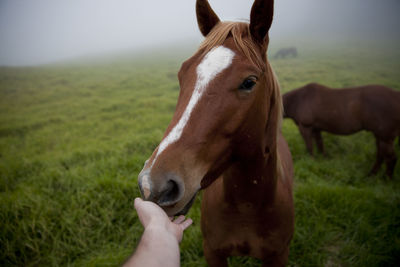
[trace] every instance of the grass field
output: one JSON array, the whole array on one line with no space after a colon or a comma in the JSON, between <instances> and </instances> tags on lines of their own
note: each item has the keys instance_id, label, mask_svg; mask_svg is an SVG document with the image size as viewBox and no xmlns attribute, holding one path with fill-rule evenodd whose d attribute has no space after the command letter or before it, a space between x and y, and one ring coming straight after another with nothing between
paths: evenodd
<instances>
[{"instance_id":1,"label":"grass field","mask_svg":"<svg viewBox=\"0 0 400 267\"><path fill-rule=\"evenodd\" d=\"M183 59L190 54L185 52L175 56L135 56L90 63L70 63L28 68L0 68L0 266L118 266L131 254L143 231L133 207L133 199L138 196L137 176L143 164L160 140L173 114L179 90L176 74ZM292 151L295 168L295 193L296 227L289 260L290 266L400 266L400 162L396 167L393 181L386 179L382 171L376 176L366 177L375 157L374 139L370 133L364 132L349 136L336 136L323 133L328 157L318 155L314 158L307 155L304 144L294 123L285 119L282 129ZM400 90L400 53L397 49L363 46L314 48L305 45L299 48L299 58L272 60L284 92L311 82L319 82L334 87L342 87L374 83L381 84ZM201 246L200 217L200 195L189 213L195 223L185 234L181 247L182 266L206 266ZM231 266L259 266L258 260L234 257L230 262ZM396 144L396 152L400 158L400 146Z\"/></svg>"}]
</instances>

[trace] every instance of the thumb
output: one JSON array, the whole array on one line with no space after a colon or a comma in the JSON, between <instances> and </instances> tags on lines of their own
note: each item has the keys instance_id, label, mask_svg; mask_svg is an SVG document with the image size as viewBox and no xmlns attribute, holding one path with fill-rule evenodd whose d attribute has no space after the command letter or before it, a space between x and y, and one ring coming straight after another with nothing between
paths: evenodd
<instances>
[{"instance_id":1,"label":"thumb","mask_svg":"<svg viewBox=\"0 0 400 267\"><path fill-rule=\"evenodd\" d=\"M137 197L139 198L135 198L134 202L134 206L138 215L139 219L142 223L143 224L144 222L144 218L142 217L146 215L144 215L144 210L145 210L143 206L144 206L144 202L141 198Z\"/></svg>"},{"instance_id":2,"label":"thumb","mask_svg":"<svg viewBox=\"0 0 400 267\"><path fill-rule=\"evenodd\" d=\"M142 207L143 201L141 198L137 197L138 198L135 198L134 202L134 206L137 212L139 213L139 211L140 211Z\"/></svg>"}]
</instances>

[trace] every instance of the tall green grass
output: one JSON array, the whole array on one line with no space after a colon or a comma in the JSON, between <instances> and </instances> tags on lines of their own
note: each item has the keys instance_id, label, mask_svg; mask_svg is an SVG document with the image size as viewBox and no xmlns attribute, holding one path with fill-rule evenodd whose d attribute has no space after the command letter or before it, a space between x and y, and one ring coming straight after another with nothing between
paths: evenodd
<instances>
[{"instance_id":1,"label":"tall green grass","mask_svg":"<svg viewBox=\"0 0 400 267\"><path fill-rule=\"evenodd\" d=\"M143 232L133 207L133 199L138 195L137 176L143 164L161 139L174 111L179 88L176 76L180 63L189 53L177 56L135 57L93 64L74 63L28 68L0 68L0 266L118 266L131 254ZM291 246L289 264L293 266L398 266L400 262L400 162L396 166L394 180L388 180L381 171L377 176L366 177L375 157L374 139L370 133L362 132L349 136L323 135L328 156L308 156L303 142L295 125L290 120L284 120L283 131L292 152L295 166L295 189L296 231ZM400 55L397 51L364 47L350 48L342 47L318 49L299 46L299 58L270 60L279 78L283 93L309 82L318 82L334 87L378 83L400 90ZM206 266L202 250L200 227L200 196L189 213L196 223L186 231L181 247L182 266ZM239 257L230 259L230 266L259 266L259 260ZM400 148L396 145L398 157Z\"/></svg>"}]
</instances>

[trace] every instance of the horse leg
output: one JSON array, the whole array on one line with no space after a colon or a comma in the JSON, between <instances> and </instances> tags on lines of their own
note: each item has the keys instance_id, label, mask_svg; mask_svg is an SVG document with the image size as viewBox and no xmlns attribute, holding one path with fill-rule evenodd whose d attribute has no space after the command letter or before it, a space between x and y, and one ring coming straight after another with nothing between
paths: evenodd
<instances>
[{"instance_id":1,"label":"horse leg","mask_svg":"<svg viewBox=\"0 0 400 267\"><path fill-rule=\"evenodd\" d=\"M376 147L376 151L377 149L376 156L376 160L374 164L372 169L371 170L368 175L375 175L379 169L383 161L382 141L380 141L375 135Z\"/></svg>"},{"instance_id":2,"label":"horse leg","mask_svg":"<svg viewBox=\"0 0 400 267\"><path fill-rule=\"evenodd\" d=\"M394 140L388 140L390 141L383 142L382 146L383 154L385 159L386 167L386 173L388 177L392 179L393 177L394 168L396 164L397 158L394 150L394 146L393 144Z\"/></svg>"},{"instance_id":3,"label":"horse leg","mask_svg":"<svg viewBox=\"0 0 400 267\"><path fill-rule=\"evenodd\" d=\"M310 155L313 155L313 149L312 138L313 136L312 131L313 133L312 127L307 127L301 124L299 124L299 130L305 142L307 150Z\"/></svg>"},{"instance_id":4,"label":"horse leg","mask_svg":"<svg viewBox=\"0 0 400 267\"><path fill-rule=\"evenodd\" d=\"M218 253L217 251L213 250L210 248L209 247L203 239L203 249L205 258L208 264L208 266L213 267L220 267L218 266L224 267L228 267L227 258L228 257L224 254Z\"/></svg>"},{"instance_id":5,"label":"horse leg","mask_svg":"<svg viewBox=\"0 0 400 267\"><path fill-rule=\"evenodd\" d=\"M316 140L317 147L320 153L322 153L324 156L325 154L324 148L323 141L321 134L321 131L319 130L314 130L313 132L315 140Z\"/></svg>"},{"instance_id":6,"label":"horse leg","mask_svg":"<svg viewBox=\"0 0 400 267\"><path fill-rule=\"evenodd\" d=\"M289 251L289 247L287 247L282 253L271 258L272 257L268 257L268 259L264 259L263 262L262 267L285 267L288 259Z\"/></svg>"}]
</instances>

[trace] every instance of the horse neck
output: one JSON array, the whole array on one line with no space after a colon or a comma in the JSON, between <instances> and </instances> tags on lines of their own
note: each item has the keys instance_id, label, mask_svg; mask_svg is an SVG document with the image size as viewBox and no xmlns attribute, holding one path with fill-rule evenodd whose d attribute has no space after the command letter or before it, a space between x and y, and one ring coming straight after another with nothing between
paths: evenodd
<instances>
[{"instance_id":1,"label":"horse neck","mask_svg":"<svg viewBox=\"0 0 400 267\"><path fill-rule=\"evenodd\" d=\"M243 163L239 162L231 165L223 175L223 183L225 199L233 205L246 202L251 203L255 206L265 207L265 205L272 202L275 196L277 179L276 160L271 158L265 159L264 157L260 159L252 159L252 163Z\"/></svg>"},{"instance_id":2,"label":"horse neck","mask_svg":"<svg viewBox=\"0 0 400 267\"><path fill-rule=\"evenodd\" d=\"M283 98L284 113L286 117L294 118L296 114L295 110L296 111L298 103L298 97L295 93L295 91L288 92Z\"/></svg>"},{"instance_id":3,"label":"horse neck","mask_svg":"<svg viewBox=\"0 0 400 267\"><path fill-rule=\"evenodd\" d=\"M235 158L236 159L225 172L223 176L224 193L228 201L234 203L250 202L256 205L266 206L265 204L274 200L276 189L277 181L280 171L280 162L277 147L278 133L274 126L272 131L268 130L261 139L255 138L250 143L248 139L246 142L240 142L238 149L239 152ZM271 140L275 140L272 145L263 143L265 139Z\"/></svg>"},{"instance_id":4,"label":"horse neck","mask_svg":"<svg viewBox=\"0 0 400 267\"><path fill-rule=\"evenodd\" d=\"M239 151L252 151L247 154L238 153L239 156L223 175L223 179L224 193L227 201L233 204L246 202L250 202L255 206L265 207L266 204L274 201L279 173L278 171L280 163L277 147L278 131L281 113L281 97L279 93L279 86L275 80L275 76L268 62L266 73L270 84L265 85L271 89L272 94L266 97L271 100L266 106L270 108L266 122L267 126L263 137L259 139L252 139L253 143L243 142L239 142L247 147L242 150L240 148Z\"/></svg>"}]
</instances>

